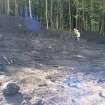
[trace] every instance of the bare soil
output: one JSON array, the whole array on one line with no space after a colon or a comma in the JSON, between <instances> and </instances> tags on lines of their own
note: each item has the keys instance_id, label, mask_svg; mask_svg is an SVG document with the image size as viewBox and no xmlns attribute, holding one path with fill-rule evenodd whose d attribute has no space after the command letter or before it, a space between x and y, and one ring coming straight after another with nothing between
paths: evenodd
<instances>
[{"instance_id":1,"label":"bare soil","mask_svg":"<svg viewBox=\"0 0 105 105\"><path fill-rule=\"evenodd\" d=\"M104 65L105 59L105 54L104 45L97 44L88 42L87 41L82 39L78 42L71 38L71 34L67 32L58 32L42 30L43 31L36 33L22 32L18 31L21 29L15 29L14 32L9 30L13 30L15 28L9 28L7 32L6 30L9 26L10 25L5 25L3 29L1 28L0 37L0 105L21 105L24 100L23 95L26 94L30 94L32 98L30 101L32 105L39 99L43 99L47 105L105 105L105 75L104 77L105 71L105 63ZM20 87L20 93L15 96L4 96L2 93L2 87L4 83L9 82L7 81L12 81L17 83ZM76 79L79 81L79 85L76 84L76 86L71 86L71 82L70 78L72 74L75 74ZM15 25L11 23L11 27L18 26L16 25L20 22L21 24L21 19L17 19L13 20L13 16L11 22L15 21L16 23ZM2 28L2 23L4 26L3 20L1 23L0 21Z\"/></svg>"}]
</instances>

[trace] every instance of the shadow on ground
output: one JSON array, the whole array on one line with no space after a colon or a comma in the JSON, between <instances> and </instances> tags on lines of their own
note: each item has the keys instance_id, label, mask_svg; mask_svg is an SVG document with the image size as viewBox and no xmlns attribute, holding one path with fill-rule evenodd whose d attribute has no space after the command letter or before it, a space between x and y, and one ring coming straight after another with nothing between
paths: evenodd
<instances>
[{"instance_id":1,"label":"shadow on ground","mask_svg":"<svg viewBox=\"0 0 105 105\"><path fill-rule=\"evenodd\" d=\"M8 104L13 105L21 105L21 104L23 101L23 95L20 93L17 94L12 96L5 96L5 100L6 100Z\"/></svg>"}]
</instances>

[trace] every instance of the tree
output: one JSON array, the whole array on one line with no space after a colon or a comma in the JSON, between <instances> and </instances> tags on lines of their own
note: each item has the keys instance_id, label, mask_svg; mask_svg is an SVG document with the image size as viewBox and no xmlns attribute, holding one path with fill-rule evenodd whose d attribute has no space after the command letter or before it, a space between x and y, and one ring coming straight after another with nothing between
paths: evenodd
<instances>
[{"instance_id":1,"label":"tree","mask_svg":"<svg viewBox=\"0 0 105 105\"><path fill-rule=\"evenodd\" d=\"M48 25L48 0L46 0L46 24L47 30L49 26Z\"/></svg>"},{"instance_id":2,"label":"tree","mask_svg":"<svg viewBox=\"0 0 105 105\"><path fill-rule=\"evenodd\" d=\"M15 16L19 15L18 14L18 5L17 0L13 0L15 1Z\"/></svg>"},{"instance_id":3,"label":"tree","mask_svg":"<svg viewBox=\"0 0 105 105\"><path fill-rule=\"evenodd\" d=\"M32 13L31 4L31 0L29 0L29 15L31 19L32 17Z\"/></svg>"},{"instance_id":4,"label":"tree","mask_svg":"<svg viewBox=\"0 0 105 105\"><path fill-rule=\"evenodd\" d=\"M10 13L10 0L7 0L7 15L11 14Z\"/></svg>"},{"instance_id":5,"label":"tree","mask_svg":"<svg viewBox=\"0 0 105 105\"><path fill-rule=\"evenodd\" d=\"M71 11L71 0L69 0L69 28L71 32L72 28L72 19L71 21L72 17L71 14L72 16Z\"/></svg>"}]
</instances>

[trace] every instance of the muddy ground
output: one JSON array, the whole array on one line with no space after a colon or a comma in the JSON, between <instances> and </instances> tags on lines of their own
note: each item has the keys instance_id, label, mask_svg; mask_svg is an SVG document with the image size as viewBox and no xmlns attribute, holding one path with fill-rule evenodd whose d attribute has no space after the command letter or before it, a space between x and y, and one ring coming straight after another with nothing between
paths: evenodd
<instances>
[{"instance_id":1,"label":"muddy ground","mask_svg":"<svg viewBox=\"0 0 105 105\"><path fill-rule=\"evenodd\" d=\"M32 99L30 101L32 105L38 100L41 99L47 104L44 105L105 105L105 49L104 44L98 44L90 42L85 41L87 40L82 39L81 38L79 42L71 38L71 34L66 32L60 32L44 31L36 33L22 32L16 31L18 32L11 32L1 31L0 36L0 90L0 105L21 105L24 100L23 96L24 94L28 94L30 95ZM2 93L2 87L4 83L8 82L9 81L13 81L17 83L20 87L20 93L14 96L4 96ZM74 77L74 80L70 79Z\"/></svg>"}]
</instances>

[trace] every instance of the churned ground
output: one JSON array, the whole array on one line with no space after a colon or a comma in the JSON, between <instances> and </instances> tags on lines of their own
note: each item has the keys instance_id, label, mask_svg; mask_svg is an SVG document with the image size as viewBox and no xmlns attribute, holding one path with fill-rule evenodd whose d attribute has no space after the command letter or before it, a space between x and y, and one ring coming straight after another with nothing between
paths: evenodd
<instances>
[{"instance_id":1,"label":"churned ground","mask_svg":"<svg viewBox=\"0 0 105 105\"><path fill-rule=\"evenodd\" d=\"M47 105L105 105L105 49L104 44L99 44L88 42L87 41L82 39L78 42L71 38L71 34L67 32L58 32L46 31L35 33L22 32L16 31L11 33L9 28L7 32L3 30L0 34L0 105L22 105L23 100L24 102L23 94L29 94L31 98L30 103L33 105L38 100L42 99L46 104ZM2 93L2 85L9 81L12 81L17 83L20 87L20 93L14 96L4 96Z\"/></svg>"}]
</instances>

